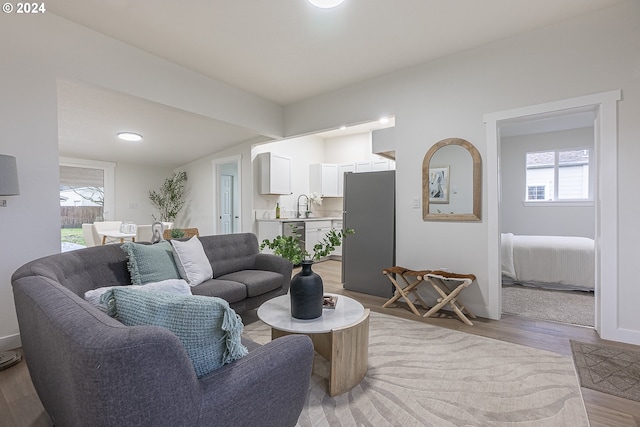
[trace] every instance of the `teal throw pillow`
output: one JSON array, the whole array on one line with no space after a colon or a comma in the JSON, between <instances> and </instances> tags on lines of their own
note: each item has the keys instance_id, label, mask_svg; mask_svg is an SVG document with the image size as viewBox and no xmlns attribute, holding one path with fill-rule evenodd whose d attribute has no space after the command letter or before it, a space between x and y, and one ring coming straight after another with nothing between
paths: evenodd
<instances>
[{"instance_id":1,"label":"teal throw pillow","mask_svg":"<svg viewBox=\"0 0 640 427\"><path fill-rule=\"evenodd\" d=\"M184 346L190 358L197 376L199 378L228 363L245 356L249 351L241 342L243 324L241 319L225 300L215 297L178 295L162 292L146 292L131 288L122 288L115 287L113 292L118 320L128 326L153 325L167 328L177 336Z\"/></svg>"},{"instance_id":2,"label":"teal throw pillow","mask_svg":"<svg viewBox=\"0 0 640 427\"><path fill-rule=\"evenodd\" d=\"M142 285L152 282L157 282L170 279L181 279L178 269L175 263L171 243L164 241L153 245L148 245L130 242L122 244L121 247L128 255L128 267L133 285Z\"/></svg>"}]
</instances>

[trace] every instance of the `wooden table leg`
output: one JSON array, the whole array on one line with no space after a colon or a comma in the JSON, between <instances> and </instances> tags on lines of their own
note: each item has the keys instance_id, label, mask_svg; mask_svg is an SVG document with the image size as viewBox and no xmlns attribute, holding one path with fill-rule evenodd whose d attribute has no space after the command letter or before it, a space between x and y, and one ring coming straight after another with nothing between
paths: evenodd
<instances>
[{"instance_id":1,"label":"wooden table leg","mask_svg":"<svg viewBox=\"0 0 640 427\"><path fill-rule=\"evenodd\" d=\"M351 389L362 381L366 375L368 369L369 317L370 312L367 308L362 318L353 325L332 331L331 336L331 362L328 391L330 396L335 396L343 393Z\"/></svg>"},{"instance_id":2,"label":"wooden table leg","mask_svg":"<svg viewBox=\"0 0 640 427\"><path fill-rule=\"evenodd\" d=\"M347 392L361 382L366 375L368 367L369 321L370 310L366 308L361 319L351 325L325 333L313 334L304 334L311 338L316 352L330 362L329 374L327 390L331 397ZM272 328L272 340L292 333Z\"/></svg>"}]
</instances>

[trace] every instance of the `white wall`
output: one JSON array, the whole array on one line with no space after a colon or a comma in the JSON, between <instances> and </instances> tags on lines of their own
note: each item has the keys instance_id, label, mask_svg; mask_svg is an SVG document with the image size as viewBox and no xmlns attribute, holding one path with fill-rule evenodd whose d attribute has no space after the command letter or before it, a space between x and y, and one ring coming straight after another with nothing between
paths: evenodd
<instances>
[{"instance_id":1,"label":"white wall","mask_svg":"<svg viewBox=\"0 0 640 427\"><path fill-rule=\"evenodd\" d=\"M525 157L527 152L568 148L593 148L594 136L593 128L578 129L502 138L500 147L502 204L501 211L502 232L508 232L524 235L547 235L576 236L594 238L595 230L595 206L524 206L523 201L525 192L526 170Z\"/></svg>"},{"instance_id":2,"label":"white wall","mask_svg":"<svg viewBox=\"0 0 640 427\"><path fill-rule=\"evenodd\" d=\"M215 217L216 211L214 180L215 173L214 162L218 159L240 158L240 186L241 232L253 232L253 186L251 148L254 143L250 141L210 155L179 168L186 171L188 179L186 185L189 196L188 201L175 222L180 226L186 225L198 228L201 235L207 235L216 234L217 222Z\"/></svg>"},{"instance_id":3,"label":"white wall","mask_svg":"<svg viewBox=\"0 0 640 427\"><path fill-rule=\"evenodd\" d=\"M0 47L0 57L16 59L3 61L0 83L0 134L0 153L16 156L17 162L20 196L0 197L7 200L7 208L0 208L0 233L4 241L0 263L0 351L20 346L12 289L10 283L11 274L21 265L31 260L60 251L59 169L58 164L56 99L55 77L37 71L49 65L39 57L22 53L32 48L17 36L4 34L3 29L8 18L3 16L0 31L4 40L15 39L14 43L3 43ZM36 51L45 49L35 47Z\"/></svg>"},{"instance_id":4,"label":"white wall","mask_svg":"<svg viewBox=\"0 0 640 427\"><path fill-rule=\"evenodd\" d=\"M170 177L174 171L170 168L161 168L119 163L115 166L115 211L112 217L118 220L131 221L137 224L150 224L154 221L152 215L158 216L158 211L150 202L148 194L150 190L158 190L161 186L166 178Z\"/></svg>"},{"instance_id":5,"label":"white wall","mask_svg":"<svg viewBox=\"0 0 640 427\"><path fill-rule=\"evenodd\" d=\"M379 156L372 153L371 132L355 134L326 138L324 140L324 158L323 162L328 163L346 163L362 161L368 161L381 158Z\"/></svg>"},{"instance_id":6,"label":"white wall","mask_svg":"<svg viewBox=\"0 0 640 427\"><path fill-rule=\"evenodd\" d=\"M459 223L423 222L420 209L412 209L411 200L421 195L421 161L431 145L446 137L460 137L473 143L485 160L487 148L483 118L488 113L584 95L621 89L624 97L618 105L618 165L619 213L618 330L634 331L640 344L640 317L633 301L640 300L640 287L635 286L636 243L640 237L636 218L640 203L635 186L639 178L636 164L639 157L640 115L640 2L630 1L607 9L496 42L491 44L288 106L285 110L285 134L290 135L334 127L340 123L364 121L389 113L396 117L397 241L397 263L410 268L448 267L452 271L476 274L479 283L467 289L460 299L480 315L489 315L488 300L491 293L496 292L498 284L488 282L488 229L486 220L479 223ZM483 170L483 219L487 214L487 174Z\"/></svg>"}]
</instances>

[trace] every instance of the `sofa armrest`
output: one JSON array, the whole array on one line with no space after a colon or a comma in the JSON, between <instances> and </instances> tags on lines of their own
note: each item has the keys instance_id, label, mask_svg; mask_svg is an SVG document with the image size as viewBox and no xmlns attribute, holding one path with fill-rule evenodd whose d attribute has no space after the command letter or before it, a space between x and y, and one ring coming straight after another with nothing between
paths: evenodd
<instances>
[{"instance_id":1,"label":"sofa armrest","mask_svg":"<svg viewBox=\"0 0 640 427\"><path fill-rule=\"evenodd\" d=\"M302 335L291 335L274 340L251 352L243 358L219 369L201 379L203 403L199 422L199 426L222 425L238 425L238 420L242 420L241 425L280 426L295 426L308 393L314 355L313 345L309 337Z\"/></svg>"},{"instance_id":2,"label":"sofa armrest","mask_svg":"<svg viewBox=\"0 0 640 427\"><path fill-rule=\"evenodd\" d=\"M56 425L75 426L104 426L145 425L164 426L193 425L197 419L200 385L186 351L176 336L164 328L152 326L127 327L94 308L67 289L47 278L31 276L13 280L14 296L25 356L34 385L45 408Z\"/></svg>"},{"instance_id":3,"label":"sofa armrest","mask_svg":"<svg viewBox=\"0 0 640 427\"><path fill-rule=\"evenodd\" d=\"M254 269L259 270L270 271L280 273L284 278L282 289L286 294L289 289L293 266L290 261L282 257L276 255L260 253L256 255Z\"/></svg>"}]
</instances>

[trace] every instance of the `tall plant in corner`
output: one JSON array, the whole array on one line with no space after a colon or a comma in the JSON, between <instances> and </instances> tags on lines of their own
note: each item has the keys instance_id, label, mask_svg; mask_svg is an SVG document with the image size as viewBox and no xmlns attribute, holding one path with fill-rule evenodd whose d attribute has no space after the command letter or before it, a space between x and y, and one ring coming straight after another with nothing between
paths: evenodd
<instances>
[{"instance_id":1,"label":"tall plant in corner","mask_svg":"<svg viewBox=\"0 0 640 427\"><path fill-rule=\"evenodd\" d=\"M149 191L149 198L152 204L158 209L159 213L158 217L152 215L153 219L157 221L170 222L174 222L176 217L184 205L185 185L187 178L186 172L180 171L175 173L170 177L165 179L163 184L158 191L152 190Z\"/></svg>"}]
</instances>

